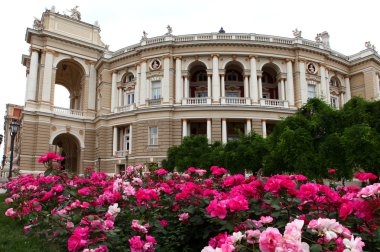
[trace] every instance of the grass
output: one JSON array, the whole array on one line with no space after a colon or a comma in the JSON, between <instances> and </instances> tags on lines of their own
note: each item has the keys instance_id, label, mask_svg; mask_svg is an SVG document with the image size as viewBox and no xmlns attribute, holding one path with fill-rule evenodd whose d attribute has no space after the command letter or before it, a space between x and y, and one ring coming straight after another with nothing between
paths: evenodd
<instances>
[{"instance_id":1,"label":"grass","mask_svg":"<svg viewBox=\"0 0 380 252\"><path fill-rule=\"evenodd\" d=\"M54 251L56 252L65 251L57 245L50 242L42 238L35 235L30 235L26 236L23 232L23 224L20 222L4 215L5 211L10 207L5 204L4 200L7 196L4 194L0 194L0 251L23 252L25 251L30 252L49 252Z\"/></svg>"}]
</instances>

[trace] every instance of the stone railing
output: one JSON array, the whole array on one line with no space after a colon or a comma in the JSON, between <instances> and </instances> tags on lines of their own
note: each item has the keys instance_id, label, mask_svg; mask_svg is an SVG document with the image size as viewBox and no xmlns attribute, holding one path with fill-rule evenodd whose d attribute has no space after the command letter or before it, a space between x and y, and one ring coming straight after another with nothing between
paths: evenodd
<instances>
[{"instance_id":1,"label":"stone railing","mask_svg":"<svg viewBox=\"0 0 380 252\"><path fill-rule=\"evenodd\" d=\"M67 108L58 107L54 106L53 109L54 113L58 115L65 115L75 117L84 117L84 112L80 110L69 109Z\"/></svg>"},{"instance_id":2,"label":"stone railing","mask_svg":"<svg viewBox=\"0 0 380 252\"><path fill-rule=\"evenodd\" d=\"M284 100L270 99L260 99L260 104L261 106L276 107L281 107L288 108L289 106L289 105L288 101Z\"/></svg>"},{"instance_id":3,"label":"stone railing","mask_svg":"<svg viewBox=\"0 0 380 252\"><path fill-rule=\"evenodd\" d=\"M171 36L161 36L150 38L148 38L140 43L129 46L121 49L113 53L113 56L117 56L123 53L133 51L137 48L141 46L148 45L152 45L166 42L170 41L170 43L194 42L197 41L227 41L237 41L248 42L246 41L269 43L288 45L303 45L320 49L324 49L330 51L332 55L341 58L348 61L351 57L342 54L332 50L328 47L326 47L321 43L315 41L309 40L302 38L290 38L267 35L258 34L250 33L227 33L223 34L217 33L207 33L205 34L199 34Z\"/></svg>"},{"instance_id":4,"label":"stone railing","mask_svg":"<svg viewBox=\"0 0 380 252\"><path fill-rule=\"evenodd\" d=\"M127 150L117 150L119 151L115 151L115 157L126 157L124 156L128 155L129 151Z\"/></svg>"},{"instance_id":5,"label":"stone railing","mask_svg":"<svg viewBox=\"0 0 380 252\"><path fill-rule=\"evenodd\" d=\"M135 104L131 104L129 105L117 107L115 109L115 113L120 113L130 111L137 109L136 108Z\"/></svg>"},{"instance_id":6,"label":"stone railing","mask_svg":"<svg viewBox=\"0 0 380 252\"><path fill-rule=\"evenodd\" d=\"M146 101L148 106L154 106L161 105L162 103L162 98L158 98L160 99L147 99Z\"/></svg>"},{"instance_id":7,"label":"stone railing","mask_svg":"<svg viewBox=\"0 0 380 252\"><path fill-rule=\"evenodd\" d=\"M207 97L197 97L193 98L183 98L182 101L182 105L210 105L211 103L211 98Z\"/></svg>"},{"instance_id":8,"label":"stone railing","mask_svg":"<svg viewBox=\"0 0 380 252\"><path fill-rule=\"evenodd\" d=\"M221 104L236 105L251 105L251 102L249 98L241 97L222 97L221 100Z\"/></svg>"}]
</instances>

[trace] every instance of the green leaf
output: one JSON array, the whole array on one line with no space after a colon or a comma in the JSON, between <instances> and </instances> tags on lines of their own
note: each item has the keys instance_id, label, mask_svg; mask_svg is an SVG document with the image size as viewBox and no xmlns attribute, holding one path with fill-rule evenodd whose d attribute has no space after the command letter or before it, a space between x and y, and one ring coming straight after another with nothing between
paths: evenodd
<instances>
[{"instance_id":1,"label":"green leaf","mask_svg":"<svg viewBox=\"0 0 380 252\"><path fill-rule=\"evenodd\" d=\"M310 252L321 252L322 250L322 246L319 244L313 244L310 248Z\"/></svg>"},{"instance_id":2,"label":"green leaf","mask_svg":"<svg viewBox=\"0 0 380 252\"><path fill-rule=\"evenodd\" d=\"M51 174L53 170L52 168L48 168L44 173L44 176L47 176Z\"/></svg>"}]
</instances>

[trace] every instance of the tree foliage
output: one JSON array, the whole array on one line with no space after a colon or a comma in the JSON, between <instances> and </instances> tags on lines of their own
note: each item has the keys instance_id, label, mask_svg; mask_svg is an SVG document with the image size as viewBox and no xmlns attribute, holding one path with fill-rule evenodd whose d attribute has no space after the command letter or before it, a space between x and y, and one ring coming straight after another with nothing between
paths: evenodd
<instances>
[{"instance_id":1,"label":"tree foliage","mask_svg":"<svg viewBox=\"0 0 380 252\"><path fill-rule=\"evenodd\" d=\"M246 170L255 173L262 169L265 175L271 175L279 173L301 173L315 179L321 179L329 177L328 168L336 169L336 177L341 178L351 178L354 171L360 169L377 174L380 173L380 101L368 101L354 96L341 110L335 110L317 98L311 99L293 115L286 118L277 124L272 133L265 139L255 133L240 136L238 140L228 141L225 145L219 142L209 145L206 136L198 136L186 137L181 145L173 147L168 150L168 159L164 161L165 168L171 169L175 167L180 171L192 166L207 169L212 165L216 165L227 168L233 174Z\"/></svg>"}]
</instances>

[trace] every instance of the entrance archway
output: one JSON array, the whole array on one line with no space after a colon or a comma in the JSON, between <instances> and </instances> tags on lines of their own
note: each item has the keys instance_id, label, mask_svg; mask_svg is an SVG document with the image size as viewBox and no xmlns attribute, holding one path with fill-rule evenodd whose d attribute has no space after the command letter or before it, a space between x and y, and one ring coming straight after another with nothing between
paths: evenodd
<instances>
[{"instance_id":1,"label":"entrance archway","mask_svg":"<svg viewBox=\"0 0 380 252\"><path fill-rule=\"evenodd\" d=\"M62 163L63 166L65 170L78 174L79 173L80 155L80 146L79 142L76 138L76 137L68 133L64 133L55 137L53 141L54 151L58 154L65 157L65 159Z\"/></svg>"}]
</instances>

